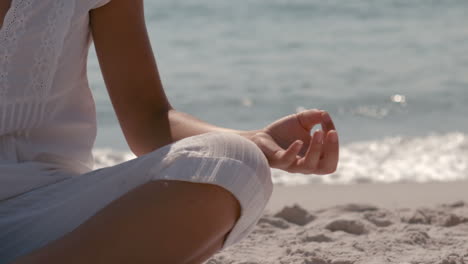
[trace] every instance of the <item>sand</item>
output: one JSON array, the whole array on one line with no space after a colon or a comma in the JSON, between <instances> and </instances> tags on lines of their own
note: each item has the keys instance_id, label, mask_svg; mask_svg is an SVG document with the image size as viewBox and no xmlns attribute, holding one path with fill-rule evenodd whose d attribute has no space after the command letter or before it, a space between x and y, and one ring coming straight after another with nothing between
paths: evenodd
<instances>
[{"instance_id":1,"label":"sand","mask_svg":"<svg viewBox=\"0 0 468 264\"><path fill-rule=\"evenodd\" d=\"M448 183L414 184L368 184L339 186L313 185L294 187L276 187L272 198L264 215L253 232L241 242L217 254L205 263L212 264L255 264L268 263L341 264L389 263L408 264L468 264L468 181Z\"/></svg>"}]
</instances>

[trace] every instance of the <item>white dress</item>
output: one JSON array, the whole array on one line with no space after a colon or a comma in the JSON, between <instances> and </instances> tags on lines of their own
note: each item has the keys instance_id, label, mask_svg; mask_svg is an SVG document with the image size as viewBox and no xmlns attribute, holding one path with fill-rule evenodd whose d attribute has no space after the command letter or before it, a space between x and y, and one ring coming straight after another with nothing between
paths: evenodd
<instances>
[{"instance_id":1,"label":"white dress","mask_svg":"<svg viewBox=\"0 0 468 264\"><path fill-rule=\"evenodd\" d=\"M86 72L87 53L91 42L91 36L89 28L89 10L105 4L110 0L12 0L11 7L5 17L0 33L0 171L9 171L12 178L4 176L0 178L0 200L60 180L60 177L46 177L21 172L23 166L28 171L33 167L43 170L43 163L53 163L48 166L63 167L77 173L84 173L93 169L93 160L91 151L96 135L96 117L94 101L88 83Z\"/></svg>"},{"instance_id":2,"label":"white dress","mask_svg":"<svg viewBox=\"0 0 468 264\"><path fill-rule=\"evenodd\" d=\"M214 184L222 187L234 194L241 206L241 216L225 241L224 247L230 245L244 237L250 232L260 217L273 190L268 163L262 152L250 141L236 135L224 133L209 133L184 139L129 161L111 167L93 170L92 150L97 132L95 105L86 74L87 55L91 40L89 21L89 11L107 4L111 0L13 0L0 31L0 264L4 264L43 246L71 231L113 201L138 186L152 180L165 179Z\"/></svg>"}]
</instances>

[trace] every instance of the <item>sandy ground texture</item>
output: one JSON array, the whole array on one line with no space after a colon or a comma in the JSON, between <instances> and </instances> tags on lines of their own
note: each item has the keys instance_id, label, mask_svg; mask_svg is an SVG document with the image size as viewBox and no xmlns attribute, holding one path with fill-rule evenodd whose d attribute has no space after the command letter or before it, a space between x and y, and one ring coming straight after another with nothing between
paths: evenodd
<instances>
[{"instance_id":1,"label":"sandy ground texture","mask_svg":"<svg viewBox=\"0 0 468 264\"><path fill-rule=\"evenodd\" d=\"M407 199L418 197L416 193L434 190L434 185L396 185L384 187L401 191L402 186L414 190L406 194L412 197L405 197L405 191L401 192L399 199L390 199L384 195L374 197L374 202L344 203L319 209L308 209L296 204L268 211L259 222L256 228L246 239L211 258L206 264L261 264L265 263L298 264L381 264L389 263L408 264L468 264L468 200L445 202L421 206L422 200L416 201L407 207L400 204ZM452 187L458 183L435 185L439 190L446 193L445 197L453 197L451 190L461 191L460 196L468 195L468 189L458 189ZM361 191L361 195L366 194L361 188L375 190L375 186L370 185L366 187L350 187ZM336 188L330 188L328 196L337 195ZM293 187L287 192L299 195ZM398 205L390 207L389 203ZM323 199L329 198L324 194ZM277 204L269 207L276 208Z\"/></svg>"}]
</instances>

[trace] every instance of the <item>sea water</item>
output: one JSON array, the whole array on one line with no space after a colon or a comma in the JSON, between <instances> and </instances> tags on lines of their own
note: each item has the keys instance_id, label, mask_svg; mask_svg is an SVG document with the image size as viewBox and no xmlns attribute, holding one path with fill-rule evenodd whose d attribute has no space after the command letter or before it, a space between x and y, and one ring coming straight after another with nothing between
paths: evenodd
<instances>
[{"instance_id":1,"label":"sea water","mask_svg":"<svg viewBox=\"0 0 468 264\"><path fill-rule=\"evenodd\" d=\"M391 0L385 1L363 0L247 0L243 1L221 0L145 0L147 26L166 93L175 108L217 125L237 129L258 129L281 117L304 109L317 108L329 111L335 121L342 147L339 169L333 175L319 176L291 174L273 170L274 182L288 184L304 184L312 182L341 183L414 181L418 182L468 179L468 0ZM96 167L109 166L133 158L123 136L105 88L94 51L91 51L88 68L89 79L97 105L99 130L95 146Z\"/></svg>"}]
</instances>

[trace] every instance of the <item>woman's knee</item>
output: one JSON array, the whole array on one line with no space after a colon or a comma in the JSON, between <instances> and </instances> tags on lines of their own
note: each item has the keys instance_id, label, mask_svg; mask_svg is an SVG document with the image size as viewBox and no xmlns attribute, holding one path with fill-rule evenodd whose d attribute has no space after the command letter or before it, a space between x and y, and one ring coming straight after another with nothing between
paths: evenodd
<instances>
[{"instance_id":1,"label":"woman's knee","mask_svg":"<svg viewBox=\"0 0 468 264\"><path fill-rule=\"evenodd\" d=\"M254 172L255 176L258 177L261 182L266 182L270 181L270 168L266 159L266 158L260 149L251 141L239 135L233 133L217 132L212 132L187 138L175 143L171 148L170 152L167 156L169 160L173 160L177 157L183 156L185 158L199 160L207 160L212 159L230 161L234 161L240 165L247 167Z\"/></svg>"},{"instance_id":2,"label":"woman's knee","mask_svg":"<svg viewBox=\"0 0 468 264\"><path fill-rule=\"evenodd\" d=\"M269 165L263 153L253 142L238 135L227 133L216 133L203 134L185 139L172 144L162 164L162 168L154 173L157 179L176 180L217 185L229 191L239 202L241 209L241 215L223 245L225 247L239 241L251 231L260 217L271 195L273 187Z\"/></svg>"}]
</instances>

